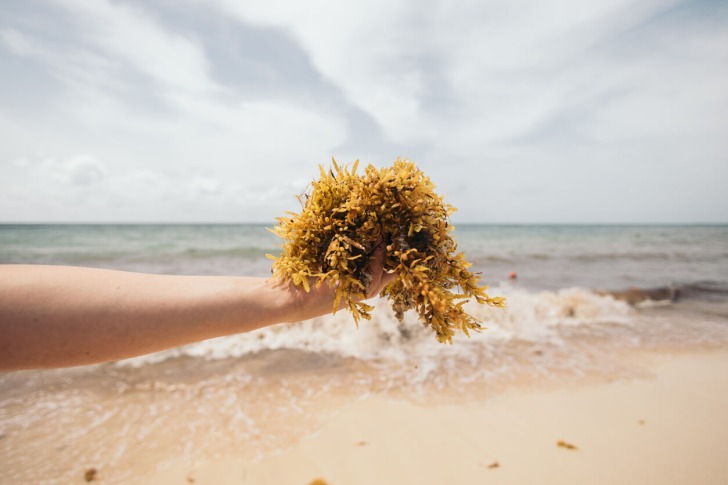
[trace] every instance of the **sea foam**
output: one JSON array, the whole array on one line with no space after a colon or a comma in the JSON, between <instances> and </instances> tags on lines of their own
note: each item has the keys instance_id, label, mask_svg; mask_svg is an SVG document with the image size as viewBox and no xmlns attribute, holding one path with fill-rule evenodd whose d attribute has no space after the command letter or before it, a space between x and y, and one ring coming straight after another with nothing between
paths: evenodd
<instances>
[{"instance_id":1,"label":"sea foam","mask_svg":"<svg viewBox=\"0 0 728 485\"><path fill-rule=\"evenodd\" d=\"M358 329L349 313L344 311L298 323L277 325L247 333L213 339L145 356L119 361L117 365L137 367L183 356L212 360L239 357L267 350L292 349L368 360L399 361L446 355L476 352L490 346L516 340L557 345L561 344L560 327L597 326L601 324L628 324L632 309L626 303L579 288L563 289L555 292L545 291L536 293L510 286L491 289L492 294L507 296L508 309L498 309L470 302L467 307L469 312L487 328L479 333L472 332L469 338L463 334L457 334L452 345L439 344L430 330L422 326L413 312L408 312L402 322L397 321L386 300L377 300L371 321L361 321Z\"/></svg>"}]
</instances>

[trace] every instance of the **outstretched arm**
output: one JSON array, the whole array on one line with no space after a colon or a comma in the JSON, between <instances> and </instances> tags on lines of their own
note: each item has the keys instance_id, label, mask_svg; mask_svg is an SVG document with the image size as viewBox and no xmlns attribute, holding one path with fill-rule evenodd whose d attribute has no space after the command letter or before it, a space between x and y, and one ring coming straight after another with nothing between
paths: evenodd
<instances>
[{"instance_id":1,"label":"outstretched arm","mask_svg":"<svg viewBox=\"0 0 728 485\"><path fill-rule=\"evenodd\" d=\"M89 364L136 356L215 337L249 331L277 323L300 321L331 312L335 291L324 284L308 293L291 285L263 278L212 276L182 276L156 275L88 268L32 265L0 265L0 370L59 367ZM394 277L382 271L383 247L373 254L370 266L373 281L368 294L373 296Z\"/></svg>"}]
</instances>

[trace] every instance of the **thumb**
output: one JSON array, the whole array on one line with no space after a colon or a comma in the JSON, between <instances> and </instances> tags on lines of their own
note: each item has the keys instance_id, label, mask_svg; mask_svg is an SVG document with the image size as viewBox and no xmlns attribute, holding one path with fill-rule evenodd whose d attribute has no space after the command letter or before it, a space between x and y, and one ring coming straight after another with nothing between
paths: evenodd
<instances>
[{"instance_id":1,"label":"thumb","mask_svg":"<svg viewBox=\"0 0 728 485\"><path fill-rule=\"evenodd\" d=\"M393 281L396 275L394 272L389 272L384 270L384 265L386 257L386 245L380 235L374 251L370 257L369 266L369 274L371 278L369 286L367 289L367 298L371 298L377 294L387 285Z\"/></svg>"}]
</instances>

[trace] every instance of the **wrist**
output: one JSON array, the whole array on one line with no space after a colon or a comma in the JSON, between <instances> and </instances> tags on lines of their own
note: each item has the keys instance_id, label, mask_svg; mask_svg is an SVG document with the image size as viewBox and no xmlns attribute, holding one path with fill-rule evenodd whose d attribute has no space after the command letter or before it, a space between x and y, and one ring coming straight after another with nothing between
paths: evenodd
<instances>
[{"instance_id":1,"label":"wrist","mask_svg":"<svg viewBox=\"0 0 728 485\"><path fill-rule=\"evenodd\" d=\"M335 291L326 281L317 287L318 280L311 279L308 291L295 285L291 281L286 282L279 280L272 279L268 282L277 294L276 307L279 314L279 321L290 323L299 322L323 315L332 313Z\"/></svg>"}]
</instances>

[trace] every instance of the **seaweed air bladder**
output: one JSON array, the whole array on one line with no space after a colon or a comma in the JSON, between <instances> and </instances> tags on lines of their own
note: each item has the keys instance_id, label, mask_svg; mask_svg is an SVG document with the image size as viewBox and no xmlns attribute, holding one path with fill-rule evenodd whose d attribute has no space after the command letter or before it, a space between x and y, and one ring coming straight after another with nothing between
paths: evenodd
<instances>
[{"instance_id":1,"label":"seaweed air bladder","mask_svg":"<svg viewBox=\"0 0 728 485\"><path fill-rule=\"evenodd\" d=\"M333 312L343 307L350 311L357 325L360 319L370 319L373 307L363 302L369 283L367 269L369 258L378 244L386 243L385 269L396 273L395 279L381 291L380 296L390 301L395 314L400 321L407 310L416 311L422 324L432 329L439 343L452 343L452 338L458 330L469 336L469 332L483 330L480 323L464 310L464 304L470 300L496 307L505 307L505 298L491 297L486 293L487 287L479 285L480 275L469 271L471 265L457 249L457 244L451 235L454 228L448 218L456 210L435 193L433 183L413 162L398 158L391 167L377 168L369 164L362 175L357 175L358 161L351 167L338 165L334 159L329 170L320 165L320 178L312 182L310 193L299 197L303 210L278 218L273 231L283 240L281 256L267 256L274 260L273 269L274 276L309 291L311 285L329 284L336 287Z\"/></svg>"}]
</instances>

